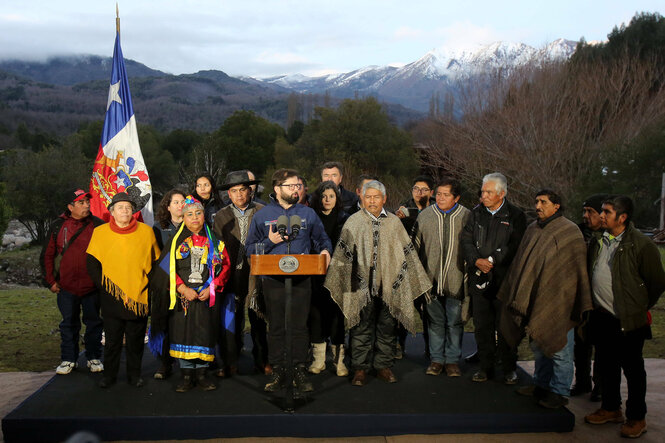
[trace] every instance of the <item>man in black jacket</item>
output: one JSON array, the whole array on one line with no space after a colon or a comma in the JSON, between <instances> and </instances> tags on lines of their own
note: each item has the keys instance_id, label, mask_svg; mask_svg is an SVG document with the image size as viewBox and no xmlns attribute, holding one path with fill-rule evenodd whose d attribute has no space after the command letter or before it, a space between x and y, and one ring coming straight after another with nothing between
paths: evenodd
<instances>
[{"instance_id":1,"label":"man in black jacket","mask_svg":"<svg viewBox=\"0 0 665 443\"><path fill-rule=\"evenodd\" d=\"M469 292L471 296L475 333L481 368L473 375L472 380L476 382L483 382L493 377L496 358L500 359L506 384L516 384L516 350L510 347L498 331L498 323L501 307L496 295L511 263L526 228L526 218L524 212L506 200L507 186L506 176L499 173L491 173L483 178L481 197L482 204L474 208L462 234L461 241L462 254L466 264L469 277Z\"/></svg>"},{"instance_id":2,"label":"man in black jacket","mask_svg":"<svg viewBox=\"0 0 665 443\"><path fill-rule=\"evenodd\" d=\"M333 181L338 186L342 201L344 212L351 213L351 209L357 205L358 201L358 196L354 193L345 189L341 184L342 182L344 170L343 169L343 165L339 162L330 161L325 163L322 167L321 174L321 181Z\"/></svg>"}]
</instances>

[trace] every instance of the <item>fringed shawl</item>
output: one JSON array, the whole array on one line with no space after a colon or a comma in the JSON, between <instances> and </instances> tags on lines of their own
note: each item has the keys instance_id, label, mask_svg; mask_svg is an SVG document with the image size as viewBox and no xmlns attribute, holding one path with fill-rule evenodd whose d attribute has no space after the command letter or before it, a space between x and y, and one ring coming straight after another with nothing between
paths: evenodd
<instances>
[{"instance_id":1,"label":"fringed shawl","mask_svg":"<svg viewBox=\"0 0 665 443\"><path fill-rule=\"evenodd\" d=\"M377 283L381 288L380 295L394 317L410 332L415 333L416 327L414 300L431 289L432 285L399 218L390 213L379 219L379 232L377 266L380 279ZM343 228L332 259L324 285L330 292L335 302L339 305L347 320L347 327L351 328L360 322L360 313L370 300L370 271L373 249L373 222L371 217L364 209L349 217Z\"/></svg>"},{"instance_id":2,"label":"fringed shawl","mask_svg":"<svg viewBox=\"0 0 665 443\"><path fill-rule=\"evenodd\" d=\"M160 251L152 228L142 223L137 223L136 229L126 233L118 233L113 231L110 224L104 224L95 228L86 252L91 255L101 263L102 269L102 276L101 281L103 290L118 301L122 302L126 309L139 316L145 316L149 315L148 290L148 274L151 270L153 261L159 256Z\"/></svg>"},{"instance_id":3,"label":"fringed shawl","mask_svg":"<svg viewBox=\"0 0 665 443\"><path fill-rule=\"evenodd\" d=\"M562 349L565 345L567 332L581 322L583 312L592 309L589 281L586 266L586 246L581 231L574 223L563 217L558 217L542 228L534 221L527 229L497 296L504 304L500 325L500 330L510 345L517 346L524 333L534 340L546 355L550 356Z\"/></svg>"}]
</instances>

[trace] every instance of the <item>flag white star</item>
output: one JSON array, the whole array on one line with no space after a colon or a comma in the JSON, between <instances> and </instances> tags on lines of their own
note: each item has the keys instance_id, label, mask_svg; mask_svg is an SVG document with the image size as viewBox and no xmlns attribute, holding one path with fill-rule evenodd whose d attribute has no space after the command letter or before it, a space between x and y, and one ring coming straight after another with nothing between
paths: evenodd
<instances>
[{"instance_id":1,"label":"flag white star","mask_svg":"<svg viewBox=\"0 0 665 443\"><path fill-rule=\"evenodd\" d=\"M119 95L119 93L120 81L116 82L118 83L112 84L110 86L107 105L107 112L112 102L115 101L122 105L122 101Z\"/></svg>"}]
</instances>

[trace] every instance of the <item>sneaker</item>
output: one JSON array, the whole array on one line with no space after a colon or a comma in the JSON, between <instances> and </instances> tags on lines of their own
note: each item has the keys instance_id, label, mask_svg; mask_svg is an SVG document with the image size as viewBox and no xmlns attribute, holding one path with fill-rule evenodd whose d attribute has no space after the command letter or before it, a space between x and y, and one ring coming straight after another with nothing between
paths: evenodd
<instances>
[{"instance_id":1,"label":"sneaker","mask_svg":"<svg viewBox=\"0 0 665 443\"><path fill-rule=\"evenodd\" d=\"M78 365L74 362L66 361L62 361L58 367L56 369L56 374L62 375L66 375L72 372L77 366Z\"/></svg>"},{"instance_id":2,"label":"sneaker","mask_svg":"<svg viewBox=\"0 0 665 443\"><path fill-rule=\"evenodd\" d=\"M613 411L608 411L601 408L593 413L585 416L584 419L586 423L597 425L608 423L623 423L624 419L621 409Z\"/></svg>"},{"instance_id":3,"label":"sneaker","mask_svg":"<svg viewBox=\"0 0 665 443\"><path fill-rule=\"evenodd\" d=\"M518 380L518 377L516 371L509 371L504 377L504 383L507 385L513 385L517 384Z\"/></svg>"},{"instance_id":4,"label":"sneaker","mask_svg":"<svg viewBox=\"0 0 665 443\"><path fill-rule=\"evenodd\" d=\"M472 377L472 381L480 383L485 382L488 380L488 375L485 371L481 370L480 370L475 373L474 373Z\"/></svg>"},{"instance_id":5,"label":"sneaker","mask_svg":"<svg viewBox=\"0 0 665 443\"><path fill-rule=\"evenodd\" d=\"M638 420L633 420L629 419L621 426L620 436L627 438L637 438L647 431L646 419Z\"/></svg>"},{"instance_id":6,"label":"sneaker","mask_svg":"<svg viewBox=\"0 0 665 443\"><path fill-rule=\"evenodd\" d=\"M88 360L87 365L91 373L98 373L103 371L104 367L102 363L99 359L90 359L92 360Z\"/></svg>"}]
</instances>

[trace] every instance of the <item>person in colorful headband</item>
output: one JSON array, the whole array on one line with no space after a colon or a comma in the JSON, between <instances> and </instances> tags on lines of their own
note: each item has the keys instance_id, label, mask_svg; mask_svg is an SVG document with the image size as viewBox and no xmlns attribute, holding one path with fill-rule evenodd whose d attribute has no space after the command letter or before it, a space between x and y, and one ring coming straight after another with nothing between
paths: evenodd
<instances>
[{"instance_id":1,"label":"person in colorful headband","mask_svg":"<svg viewBox=\"0 0 665 443\"><path fill-rule=\"evenodd\" d=\"M217 386L205 377L206 369L214 359L219 323L219 303L216 303L217 294L221 292L230 275L230 263L223 242L218 241L205 222L203 205L200 201L188 194L183 209L183 223L176 234L165 247L158 261L159 270L155 274L151 283L154 287L152 311L153 319L151 326L151 350L155 353L161 353L162 344L159 338L168 320L169 342L169 354L179 360L182 379L176 388L177 393L189 391L196 383L202 390L214 390Z\"/></svg>"}]
</instances>

